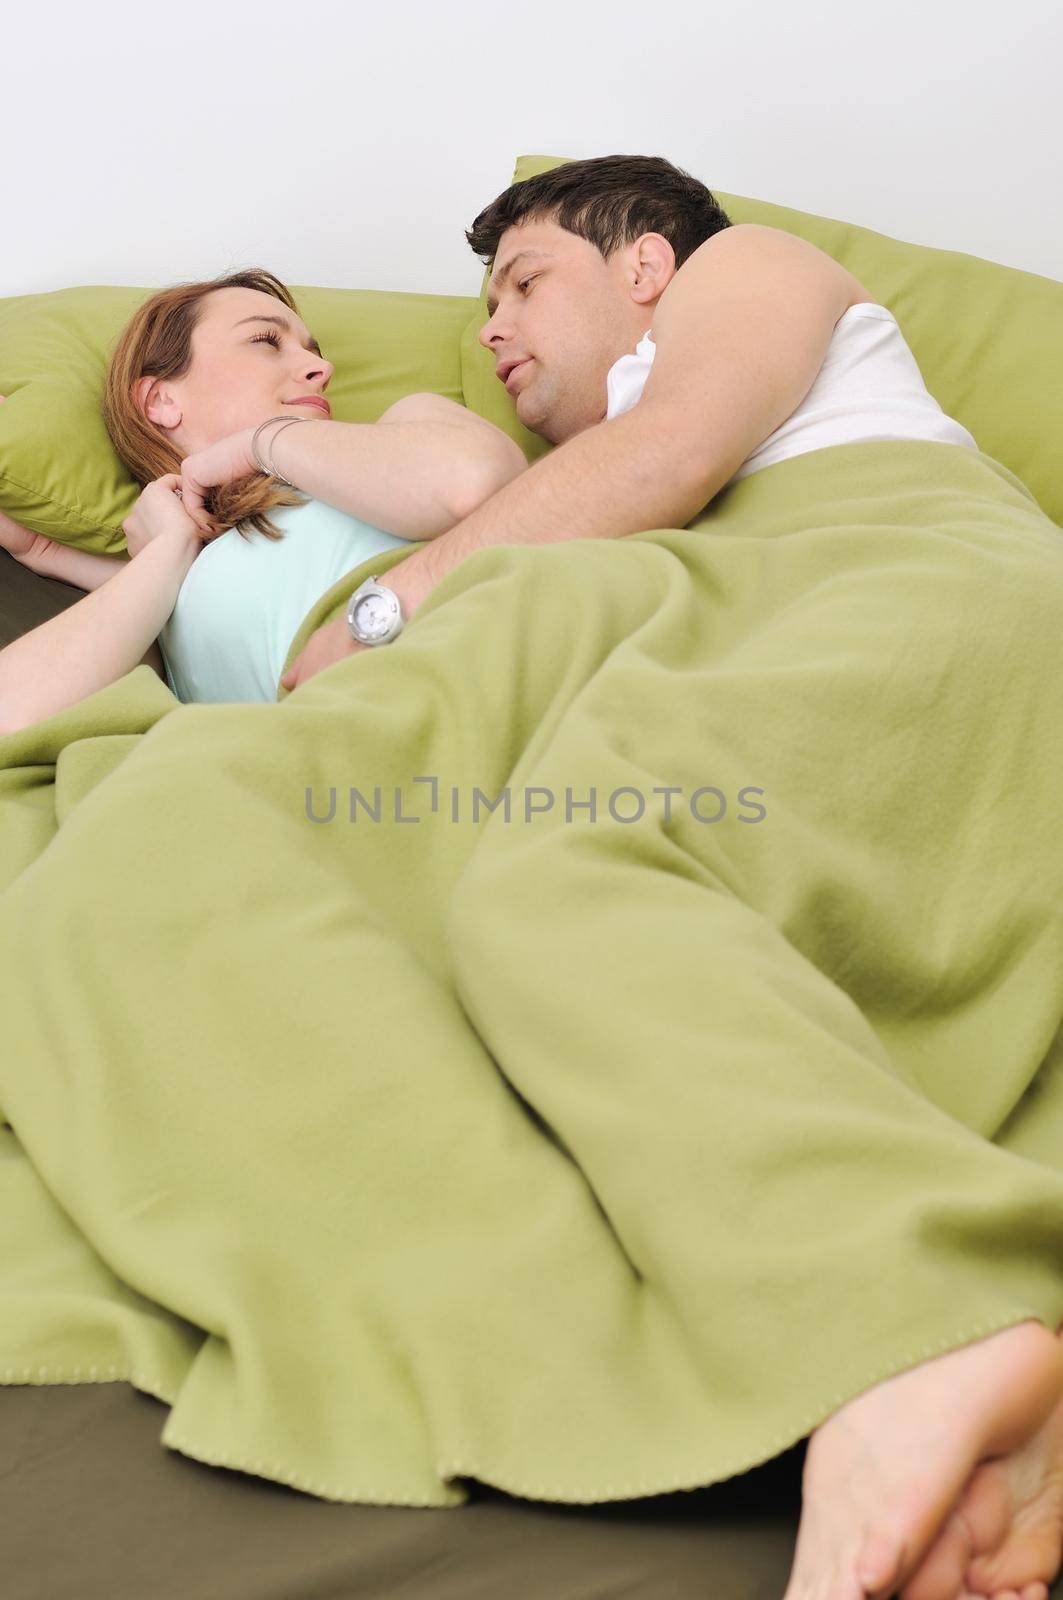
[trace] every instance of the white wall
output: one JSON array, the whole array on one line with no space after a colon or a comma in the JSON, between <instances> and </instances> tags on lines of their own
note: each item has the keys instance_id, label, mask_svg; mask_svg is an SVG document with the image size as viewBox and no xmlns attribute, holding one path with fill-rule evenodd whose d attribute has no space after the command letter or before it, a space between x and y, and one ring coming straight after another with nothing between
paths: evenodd
<instances>
[{"instance_id":1,"label":"white wall","mask_svg":"<svg viewBox=\"0 0 1063 1600\"><path fill-rule=\"evenodd\" d=\"M717 188L853 221L895 235L1063 278L1063 151L1058 90L1063 11L1053 0L1013 0L982 15L977 0L895 0L875 9L840 0L795 5L794 0L582 0L319 0L175 1L109 0L69 10L57 0L15 0L4 21L0 295L89 283L162 284L260 263L293 283L475 294L482 270L462 236L478 210L508 184L518 152L577 157L620 152L664 155Z\"/></svg>"}]
</instances>

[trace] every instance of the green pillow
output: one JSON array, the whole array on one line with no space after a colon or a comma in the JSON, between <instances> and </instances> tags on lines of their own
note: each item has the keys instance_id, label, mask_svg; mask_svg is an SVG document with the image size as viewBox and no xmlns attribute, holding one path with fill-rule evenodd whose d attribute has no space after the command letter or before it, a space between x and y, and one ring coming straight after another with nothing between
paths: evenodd
<instances>
[{"instance_id":1,"label":"green pillow","mask_svg":"<svg viewBox=\"0 0 1063 1600\"><path fill-rule=\"evenodd\" d=\"M104 426L101 406L106 365L119 332L150 290L136 288L84 287L0 300L0 393L9 397L0 407L0 508L25 527L86 550L117 555L126 549L122 523L140 490L114 452ZM459 339L474 304L473 297L308 287L292 289L300 312L336 369L328 391L336 419L353 422L372 422L394 401L411 392L434 391L461 403Z\"/></svg>"},{"instance_id":2,"label":"green pillow","mask_svg":"<svg viewBox=\"0 0 1063 1600\"><path fill-rule=\"evenodd\" d=\"M879 301L893 312L922 371L927 388L943 409L970 431L981 450L1015 472L1054 521L1063 524L1063 469L1059 468L1063 421L1063 283L961 253L907 243L857 226L712 189L715 196L734 223L753 222L779 228L809 240L849 269ZM522 427L511 399L494 375L495 360L478 342L477 335L486 320L486 269L475 316L462 333L462 384L466 405L516 438L531 461L552 447ZM520 156L512 179L516 183L563 164L569 157Z\"/></svg>"}]
</instances>

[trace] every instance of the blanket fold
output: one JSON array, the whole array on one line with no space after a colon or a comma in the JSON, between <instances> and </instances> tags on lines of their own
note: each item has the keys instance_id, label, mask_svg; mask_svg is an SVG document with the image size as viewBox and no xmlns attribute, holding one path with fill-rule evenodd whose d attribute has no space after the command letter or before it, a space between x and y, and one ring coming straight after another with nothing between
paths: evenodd
<instances>
[{"instance_id":1,"label":"blanket fold","mask_svg":"<svg viewBox=\"0 0 1063 1600\"><path fill-rule=\"evenodd\" d=\"M1063 1322L1063 736L1063 537L1012 473L985 455L923 440L837 446L780 463L725 489L687 529L478 551L438 585L393 646L345 659L273 706L182 706L146 667L0 745L0 1382L127 1381L167 1402L162 1445L340 1502L461 1506L471 1478L528 1498L591 1503L696 1487L742 1473L789 1448L861 1391L917 1363L1022 1321ZM305 621L288 659L350 590L339 584Z\"/></svg>"}]
</instances>

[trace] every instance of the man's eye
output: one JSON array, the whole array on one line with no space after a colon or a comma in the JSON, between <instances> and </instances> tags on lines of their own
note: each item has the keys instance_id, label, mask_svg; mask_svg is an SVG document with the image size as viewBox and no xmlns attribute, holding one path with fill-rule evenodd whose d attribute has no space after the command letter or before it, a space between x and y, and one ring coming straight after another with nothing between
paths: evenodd
<instances>
[{"instance_id":1,"label":"man's eye","mask_svg":"<svg viewBox=\"0 0 1063 1600\"><path fill-rule=\"evenodd\" d=\"M280 338L275 332L270 331L252 336L250 342L260 342L264 341L273 345L276 349L280 350Z\"/></svg>"},{"instance_id":2,"label":"man's eye","mask_svg":"<svg viewBox=\"0 0 1063 1600\"><path fill-rule=\"evenodd\" d=\"M518 282L518 288L523 289L538 275L533 275Z\"/></svg>"}]
</instances>

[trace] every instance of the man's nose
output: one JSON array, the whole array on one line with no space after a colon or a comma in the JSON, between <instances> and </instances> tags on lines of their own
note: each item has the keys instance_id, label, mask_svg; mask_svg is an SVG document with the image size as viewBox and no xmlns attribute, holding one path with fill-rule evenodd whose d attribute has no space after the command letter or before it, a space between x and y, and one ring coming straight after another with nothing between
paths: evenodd
<instances>
[{"instance_id":1,"label":"man's nose","mask_svg":"<svg viewBox=\"0 0 1063 1600\"><path fill-rule=\"evenodd\" d=\"M485 349L491 350L493 340L506 338L507 326L496 309L495 314L483 325L478 336L479 341Z\"/></svg>"}]
</instances>

